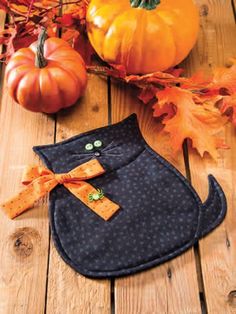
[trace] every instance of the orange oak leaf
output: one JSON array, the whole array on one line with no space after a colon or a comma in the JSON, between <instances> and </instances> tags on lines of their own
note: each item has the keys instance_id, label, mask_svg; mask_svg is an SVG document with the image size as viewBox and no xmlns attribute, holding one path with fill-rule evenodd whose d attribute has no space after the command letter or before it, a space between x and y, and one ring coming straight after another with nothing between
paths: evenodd
<instances>
[{"instance_id":1,"label":"orange oak leaf","mask_svg":"<svg viewBox=\"0 0 236 314\"><path fill-rule=\"evenodd\" d=\"M157 92L158 102L153 106L154 110L154 116L159 116L162 114L166 113L168 117L164 119L165 131L170 134L171 144L174 152L181 150L184 139L190 139L192 142L192 146L197 149L200 155L203 156L206 151L215 159L217 158L217 148L226 148L222 141L217 136L222 127L226 123L227 119L222 117L219 111L214 107L212 108L213 104L209 104L209 109L206 104L203 106L195 104L192 93L186 90L183 90L178 87L168 87L163 90Z\"/></svg>"},{"instance_id":2,"label":"orange oak leaf","mask_svg":"<svg viewBox=\"0 0 236 314\"><path fill-rule=\"evenodd\" d=\"M219 105L220 111L224 114L228 116L230 116L232 122L235 127L236 127L236 94L232 95L234 96L226 96L222 98L222 100Z\"/></svg>"},{"instance_id":3,"label":"orange oak leaf","mask_svg":"<svg viewBox=\"0 0 236 314\"><path fill-rule=\"evenodd\" d=\"M227 93L230 94L236 93L236 65L234 65L229 68L221 67L222 68L217 68L213 70L213 76L212 81L208 86L209 89L218 90L219 90L220 93L222 89L227 90Z\"/></svg>"},{"instance_id":4,"label":"orange oak leaf","mask_svg":"<svg viewBox=\"0 0 236 314\"><path fill-rule=\"evenodd\" d=\"M150 87L145 88L141 90L141 92L138 96L139 99L145 104L147 104L152 100L156 98L156 94L158 90L159 89L150 86Z\"/></svg>"}]
</instances>

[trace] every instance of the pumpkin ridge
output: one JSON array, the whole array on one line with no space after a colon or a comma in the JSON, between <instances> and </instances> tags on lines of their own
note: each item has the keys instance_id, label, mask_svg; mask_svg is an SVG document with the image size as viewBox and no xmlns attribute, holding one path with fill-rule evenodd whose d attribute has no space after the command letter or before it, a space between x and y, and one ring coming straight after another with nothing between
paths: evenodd
<instances>
[{"instance_id":1,"label":"pumpkin ridge","mask_svg":"<svg viewBox=\"0 0 236 314\"><path fill-rule=\"evenodd\" d=\"M37 105L37 112L40 112L41 102L40 100L42 100L42 93L39 80L40 76L40 73L43 71L39 71L39 75L38 79L35 75L34 86L35 87L37 83L38 88L37 101L36 103L35 101L34 105L35 107L35 102ZM33 108L32 105L31 108Z\"/></svg>"},{"instance_id":2,"label":"pumpkin ridge","mask_svg":"<svg viewBox=\"0 0 236 314\"><path fill-rule=\"evenodd\" d=\"M6 70L6 75L17 68L18 67L23 65L27 65L31 67L31 62L33 67L34 67L34 59L31 59L27 57L23 57L25 56L21 54L17 54L14 60L14 62L10 62L9 61L8 66Z\"/></svg>"},{"instance_id":3,"label":"pumpkin ridge","mask_svg":"<svg viewBox=\"0 0 236 314\"><path fill-rule=\"evenodd\" d=\"M129 44L129 48L127 53L126 53L126 60L124 60L125 68L128 69L129 64L131 57L131 52L133 48L133 45L131 44ZM134 30L132 34L130 34L130 43L134 42L133 41L133 38L135 38L137 30L137 19L136 17L132 17L136 24ZM121 56L124 55L125 55L123 52L125 44L124 43L125 36L123 36L121 42L121 47L122 51L121 52ZM122 62L123 64L123 61Z\"/></svg>"},{"instance_id":4,"label":"pumpkin ridge","mask_svg":"<svg viewBox=\"0 0 236 314\"><path fill-rule=\"evenodd\" d=\"M18 64L20 63L14 63L11 67L7 69L5 73L6 78L7 80L12 71L14 71L19 68L23 66L28 66L30 68L32 67L30 63L29 65L27 62L21 62L23 63ZM19 62L18 59L17 61Z\"/></svg>"},{"instance_id":5,"label":"pumpkin ridge","mask_svg":"<svg viewBox=\"0 0 236 314\"><path fill-rule=\"evenodd\" d=\"M118 9L116 13L113 15L115 15L111 22L107 27L107 30L106 28L102 28L103 33L104 37L105 37L111 26L112 22L113 24L114 19L118 17L120 14L120 13L124 12L122 8L118 5L117 7ZM96 17L99 13L99 11L104 11L106 7L108 7L110 6L114 8L114 5L110 4L112 3L108 3L98 8L97 9L93 15L92 16L93 19L96 18ZM90 25L91 23L94 29L95 28L99 29L101 28L92 21L94 20L90 21L88 20ZM87 16L90 15L88 12Z\"/></svg>"},{"instance_id":6,"label":"pumpkin ridge","mask_svg":"<svg viewBox=\"0 0 236 314\"><path fill-rule=\"evenodd\" d=\"M122 11L117 12L116 16L112 21L110 25L108 27L106 31L103 28L103 33L104 39L102 49L102 56L104 56L103 50L104 51L106 50L104 46L106 43L107 35L109 32L114 23L115 23L116 19L120 17L120 13L122 12L123 14L127 12L127 11L128 10L124 11L120 10ZM121 42L118 50L118 51L120 51L122 43ZM120 52L117 54L120 55L121 55ZM97 27L98 29L98 26Z\"/></svg>"},{"instance_id":7,"label":"pumpkin ridge","mask_svg":"<svg viewBox=\"0 0 236 314\"><path fill-rule=\"evenodd\" d=\"M162 14L159 13L164 12L166 12L167 16L168 15L170 11L175 17L177 21L178 19L178 23L181 23L182 17L184 16L181 16L188 13L188 10L186 10L185 14L183 10L182 10L180 15L178 11L178 13L177 14L175 6L174 8L169 5L165 5L165 7L163 7L159 10L155 10L157 11L155 12L165 23L171 30L171 33L173 37L173 41L175 45L175 57L173 62L172 63L171 67L175 66L176 64L176 60L178 59L177 65L178 64L184 60L188 55L192 48L189 47L188 51L186 52L185 57L181 57L180 59L181 51L178 46L178 42L175 35L175 31L173 25L169 25L168 22L165 22L165 19ZM171 18L172 20L172 17Z\"/></svg>"},{"instance_id":8,"label":"pumpkin ridge","mask_svg":"<svg viewBox=\"0 0 236 314\"><path fill-rule=\"evenodd\" d=\"M31 60L34 60L35 54L34 56L34 52L30 49L26 48L23 48L19 49L19 50L15 52L14 57L16 57L21 56Z\"/></svg>"},{"instance_id":9,"label":"pumpkin ridge","mask_svg":"<svg viewBox=\"0 0 236 314\"><path fill-rule=\"evenodd\" d=\"M113 28L114 26L114 24L117 23L117 19L119 19L124 15L128 13L133 9L131 8L121 12L123 13L118 15L117 15L115 19L114 18L112 22L109 27L109 28L104 37L103 45L102 50L102 54L104 50L105 52L106 50L105 46L106 44L106 40L108 40L107 36L112 26ZM119 59L121 58L123 54L122 51L124 48L121 47L124 46L124 40L126 39L125 36L122 36L122 40L121 38L120 43L117 50L118 51L116 60L120 60L120 62L116 62L117 64L122 63L124 62L126 66L124 67L127 67L127 57L126 60L121 60ZM135 22L137 26L137 21L135 17L133 18L135 21ZM135 33L136 28L136 26L134 31ZM104 57L104 54L103 55Z\"/></svg>"},{"instance_id":10,"label":"pumpkin ridge","mask_svg":"<svg viewBox=\"0 0 236 314\"><path fill-rule=\"evenodd\" d=\"M74 62L79 62L84 64L84 62L80 55L76 52L74 53L76 54L69 55L69 51L71 50L65 51L62 50L58 52L54 52L51 56L46 58L48 59L46 60L57 61L61 59L62 59L62 62L64 62L66 57L66 60L74 60Z\"/></svg>"},{"instance_id":11,"label":"pumpkin ridge","mask_svg":"<svg viewBox=\"0 0 236 314\"><path fill-rule=\"evenodd\" d=\"M139 44L137 46L142 48L143 49L138 49L139 54L138 58L139 68L142 68L142 58L144 51L144 47L140 44L145 36L145 29L147 26L147 15L145 11L144 10L140 10L140 20L142 19L141 27L140 28L140 32L138 32L138 19L136 18L137 23L135 33L135 37L139 38ZM137 53L137 50L136 51ZM136 59L136 56L135 57Z\"/></svg>"},{"instance_id":12,"label":"pumpkin ridge","mask_svg":"<svg viewBox=\"0 0 236 314\"><path fill-rule=\"evenodd\" d=\"M62 68L64 67L59 66L58 68L66 74L73 82L75 86L79 84L80 86L77 88L78 90L79 91L81 87L81 83L77 77L73 72L68 69ZM64 104L66 103L65 100L64 93L63 89L61 89L59 84L57 84L58 90L60 95L60 99L64 100L61 102L62 104L59 108L68 107L72 105L71 103L66 106ZM54 80L56 80L56 79L53 75L53 73L51 73Z\"/></svg>"},{"instance_id":13,"label":"pumpkin ridge","mask_svg":"<svg viewBox=\"0 0 236 314\"><path fill-rule=\"evenodd\" d=\"M175 62L177 54L177 47L175 37L172 30L174 28L168 24L165 20L162 15L158 14L161 12L159 11L155 11L156 14L163 22L169 29L172 37L175 49L175 55L172 62L171 61L171 66L170 64L169 68L175 66ZM174 10L172 10L174 14L176 14Z\"/></svg>"},{"instance_id":14,"label":"pumpkin ridge","mask_svg":"<svg viewBox=\"0 0 236 314\"><path fill-rule=\"evenodd\" d=\"M63 95L62 95L57 82L51 74L51 72L47 70L45 71L47 74L48 80L50 81L52 85L54 85L53 87L57 89L57 92L55 93L60 93L60 101L63 97ZM43 112L50 113L52 113L58 110L59 107L59 111L63 106L61 101L60 105L57 104L56 108L53 107L53 106L49 108L53 108L53 110L47 110L49 109L47 105L46 106L43 100L42 103L42 108ZM42 87L40 83L39 85L39 90L41 101L42 99ZM43 71L39 71L42 73L43 73Z\"/></svg>"},{"instance_id":15,"label":"pumpkin ridge","mask_svg":"<svg viewBox=\"0 0 236 314\"><path fill-rule=\"evenodd\" d=\"M75 84L79 82L81 86L81 83L79 79L76 75L76 74L72 72L74 71L69 68L66 68L66 64L64 64L62 68L62 66L59 67L66 73L67 73L68 77L69 75L70 77L75 83Z\"/></svg>"},{"instance_id":16,"label":"pumpkin ridge","mask_svg":"<svg viewBox=\"0 0 236 314\"><path fill-rule=\"evenodd\" d=\"M20 102L20 100L19 100L22 96L22 92L21 87L23 80L27 80L28 81L30 76L34 78L33 85L31 82L31 85L35 87L36 78L37 78L35 74L39 71L37 70L39 69L35 68L33 70L29 72L22 76L19 82L16 87L15 92L15 98L17 102ZM27 108L33 108L33 111L38 112L38 108L37 110L34 108L35 102L34 102L32 107L31 105L29 106L24 103L26 109Z\"/></svg>"},{"instance_id":17,"label":"pumpkin ridge","mask_svg":"<svg viewBox=\"0 0 236 314\"><path fill-rule=\"evenodd\" d=\"M66 71L70 72L78 81L80 84L80 88L85 88L87 84L87 80L84 84L84 78L83 80L81 76L78 76L76 75L77 71L80 71L82 74L83 68L82 66L79 62L77 66L81 68L80 69L76 69L76 73L75 71L74 73L75 70L72 68L71 70L71 67L67 67L66 63L62 66L64 66Z\"/></svg>"},{"instance_id":18,"label":"pumpkin ridge","mask_svg":"<svg viewBox=\"0 0 236 314\"><path fill-rule=\"evenodd\" d=\"M10 93L13 99L17 102L17 92L20 82L24 76L28 73L29 69L32 66L28 65L21 65L18 67L17 65L13 70L9 71L6 71L6 77L7 81L12 81L11 75L12 77L14 74L14 85L9 88ZM17 71L17 73L14 73L13 71ZM27 68L25 69L21 69L25 67ZM19 74L18 74L19 72L21 73ZM19 70L20 68L20 71ZM17 74L19 75L16 75Z\"/></svg>"}]
</instances>

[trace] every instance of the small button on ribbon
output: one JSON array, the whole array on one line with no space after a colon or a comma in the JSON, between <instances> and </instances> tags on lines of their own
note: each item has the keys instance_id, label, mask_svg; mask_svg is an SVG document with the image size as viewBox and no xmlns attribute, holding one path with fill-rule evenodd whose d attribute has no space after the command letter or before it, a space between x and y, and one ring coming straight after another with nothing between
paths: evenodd
<instances>
[{"instance_id":1,"label":"small button on ribbon","mask_svg":"<svg viewBox=\"0 0 236 314\"><path fill-rule=\"evenodd\" d=\"M101 189L97 189L96 192L89 193L88 198L90 202L97 201L104 198L104 193Z\"/></svg>"}]
</instances>

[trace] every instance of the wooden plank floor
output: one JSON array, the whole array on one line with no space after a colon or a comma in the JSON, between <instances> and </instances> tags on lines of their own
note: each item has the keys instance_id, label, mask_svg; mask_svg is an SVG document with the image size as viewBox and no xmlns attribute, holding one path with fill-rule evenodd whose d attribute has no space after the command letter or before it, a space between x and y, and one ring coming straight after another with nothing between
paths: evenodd
<instances>
[{"instance_id":1,"label":"wooden plank floor","mask_svg":"<svg viewBox=\"0 0 236 314\"><path fill-rule=\"evenodd\" d=\"M0 121L1 125L0 140L0 202L20 189L20 179L22 170L26 164L39 161L30 148L34 145L51 143L65 139L75 134L121 120L132 112L137 112L144 137L150 145L179 169L183 174L187 175L203 199L208 194L207 173L213 173L224 188L227 195L228 207L227 217L220 227L204 239L200 241L199 245L173 260L143 273L112 281L87 279L76 273L66 265L58 255L50 238L47 209L47 198L43 199L36 207L13 221L8 220L0 211L0 314L36 314L40 313L57 314L105 314L109 313L126 314L193 314L198 313L221 314L236 313L236 173L236 132L230 124L225 131L225 139L232 149L220 153L217 163L207 158L202 159L194 152L185 148L184 152L175 157L171 156L166 136L159 131L159 126L152 117L151 108L138 102L131 87L90 75L86 96L74 107L55 115L36 114L25 111L12 101L8 95L4 80L4 66L1 70ZM201 27L198 43L184 64L189 75L201 66L207 71L214 66L226 64L229 57L236 56L235 1L225 0L195 0L199 7L201 18ZM0 26L4 25L5 15L0 10Z\"/></svg>"}]
</instances>

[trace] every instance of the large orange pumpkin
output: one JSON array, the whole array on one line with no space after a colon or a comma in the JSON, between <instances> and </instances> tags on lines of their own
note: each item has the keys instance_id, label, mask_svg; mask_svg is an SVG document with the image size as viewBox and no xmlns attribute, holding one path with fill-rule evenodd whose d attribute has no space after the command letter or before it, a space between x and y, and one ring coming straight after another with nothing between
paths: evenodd
<instances>
[{"instance_id":1,"label":"large orange pumpkin","mask_svg":"<svg viewBox=\"0 0 236 314\"><path fill-rule=\"evenodd\" d=\"M50 38L46 40L46 35L44 30L39 37L39 41L31 45L27 48L23 48L17 51L11 58L6 68L6 80L10 94L15 101L27 109L36 112L54 113L61 109L73 105L83 93L86 87L87 77L84 61L81 57L68 43L61 39L57 38Z\"/></svg>"},{"instance_id":2,"label":"large orange pumpkin","mask_svg":"<svg viewBox=\"0 0 236 314\"><path fill-rule=\"evenodd\" d=\"M87 17L87 23L88 35L91 43L98 54L102 59L110 63L119 64L124 65L128 73L133 74L144 74L156 71L163 71L180 63L188 54L196 42L199 26L199 18L198 11L192 0L91 0L91 1L88 8Z\"/></svg>"}]
</instances>

